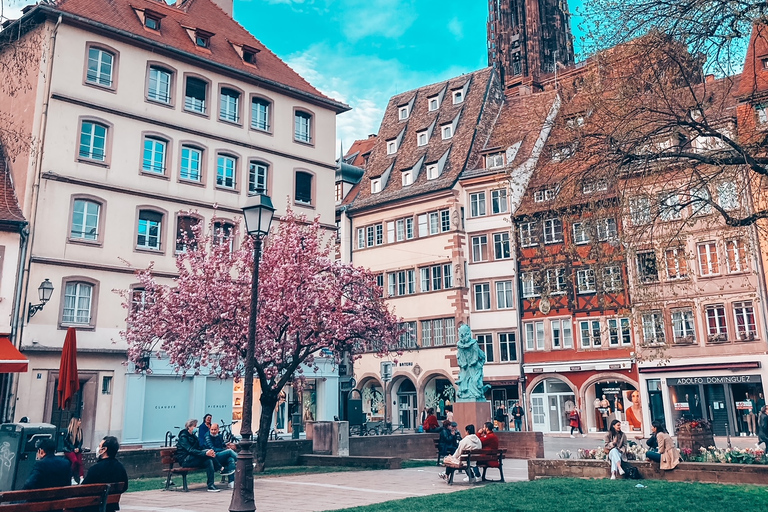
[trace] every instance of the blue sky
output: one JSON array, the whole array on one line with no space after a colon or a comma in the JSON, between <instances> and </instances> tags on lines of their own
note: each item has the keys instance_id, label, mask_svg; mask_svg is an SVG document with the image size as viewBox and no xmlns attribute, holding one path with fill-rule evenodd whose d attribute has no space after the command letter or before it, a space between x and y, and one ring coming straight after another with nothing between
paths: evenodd
<instances>
[{"instance_id":1,"label":"blue sky","mask_svg":"<svg viewBox=\"0 0 768 512\"><path fill-rule=\"evenodd\" d=\"M347 149L354 140L377 132L388 99L398 93L440 81L487 66L486 37L487 0L235 0L235 19L319 90L354 107L352 111L339 116L337 120L337 137ZM570 0L572 13L581 1Z\"/></svg>"}]
</instances>

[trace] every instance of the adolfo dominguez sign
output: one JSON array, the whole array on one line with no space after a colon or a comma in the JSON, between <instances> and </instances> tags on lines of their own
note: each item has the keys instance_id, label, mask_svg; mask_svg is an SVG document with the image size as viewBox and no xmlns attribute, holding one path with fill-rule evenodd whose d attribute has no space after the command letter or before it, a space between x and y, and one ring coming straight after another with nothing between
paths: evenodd
<instances>
[{"instance_id":1,"label":"adolfo dominguez sign","mask_svg":"<svg viewBox=\"0 0 768 512\"><path fill-rule=\"evenodd\" d=\"M699 377L667 378L666 382L668 386L681 385L718 384L730 384L753 383L757 383L761 382L761 376L757 375L740 375L736 376L721 376Z\"/></svg>"}]
</instances>

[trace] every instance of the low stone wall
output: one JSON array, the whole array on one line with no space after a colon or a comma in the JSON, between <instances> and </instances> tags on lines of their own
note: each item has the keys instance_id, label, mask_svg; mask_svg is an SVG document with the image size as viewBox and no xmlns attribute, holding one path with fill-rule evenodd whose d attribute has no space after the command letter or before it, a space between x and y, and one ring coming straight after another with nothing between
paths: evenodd
<instances>
[{"instance_id":1,"label":"low stone wall","mask_svg":"<svg viewBox=\"0 0 768 512\"><path fill-rule=\"evenodd\" d=\"M661 471L658 464L647 461L631 461L632 466L637 467L644 479L712 483L768 485L768 465L756 465L713 463L697 463L691 462L681 463L672 471ZM608 461L576 459L530 459L528 463L528 472L529 480L551 477L592 478L610 478L610 465Z\"/></svg>"}]
</instances>

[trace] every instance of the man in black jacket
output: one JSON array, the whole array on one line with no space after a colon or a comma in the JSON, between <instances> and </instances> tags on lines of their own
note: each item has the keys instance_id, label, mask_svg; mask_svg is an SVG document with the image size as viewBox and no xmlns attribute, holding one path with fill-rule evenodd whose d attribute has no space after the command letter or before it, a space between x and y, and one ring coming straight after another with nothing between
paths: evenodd
<instances>
[{"instance_id":1,"label":"man in black jacket","mask_svg":"<svg viewBox=\"0 0 768 512\"><path fill-rule=\"evenodd\" d=\"M199 422L195 419L190 419L185 424L185 429L181 430L178 436L175 458L182 467L205 467L207 474L207 490L210 492L221 492L215 485L215 471L221 468L221 466L216 459L214 450L202 448L197 437L194 433L196 427Z\"/></svg>"},{"instance_id":2,"label":"man in black jacket","mask_svg":"<svg viewBox=\"0 0 768 512\"><path fill-rule=\"evenodd\" d=\"M23 487L24 490L43 489L45 488L69 486L72 478L71 466L68 460L61 457L55 456L56 443L53 439L48 438L37 441L37 461Z\"/></svg>"},{"instance_id":3,"label":"man in black jacket","mask_svg":"<svg viewBox=\"0 0 768 512\"><path fill-rule=\"evenodd\" d=\"M126 471L123 465L116 459L116 455L119 449L119 443L116 437L112 436L105 436L99 445L98 452L98 459L97 463L90 467L82 483L82 484L115 483L124 483L125 487L123 491L127 490L128 484L128 480ZM119 510L119 504L107 504L107 512L113 512Z\"/></svg>"}]
</instances>

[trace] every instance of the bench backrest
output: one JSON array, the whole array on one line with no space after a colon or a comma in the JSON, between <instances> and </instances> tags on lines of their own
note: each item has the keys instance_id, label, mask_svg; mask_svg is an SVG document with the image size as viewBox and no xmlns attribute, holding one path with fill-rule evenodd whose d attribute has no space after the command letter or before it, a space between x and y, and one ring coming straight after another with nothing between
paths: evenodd
<instances>
[{"instance_id":1,"label":"bench backrest","mask_svg":"<svg viewBox=\"0 0 768 512\"><path fill-rule=\"evenodd\" d=\"M165 448L160 450L161 460L162 464L166 465L167 464L173 465L176 461L175 458L176 448Z\"/></svg>"},{"instance_id":2,"label":"bench backrest","mask_svg":"<svg viewBox=\"0 0 768 512\"><path fill-rule=\"evenodd\" d=\"M83 485L31 490L9 491L0 493L0 512L45 512L57 510L71 510L83 507L94 507L98 510L103 510L107 502L111 484L89 484Z\"/></svg>"},{"instance_id":3,"label":"bench backrest","mask_svg":"<svg viewBox=\"0 0 768 512\"><path fill-rule=\"evenodd\" d=\"M461 453L460 459L464 462L471 460L473 461L484 460L499 460L505 458L506 449L493 450L491 449L477 449Z\"/></svg>"}]
</instances>

